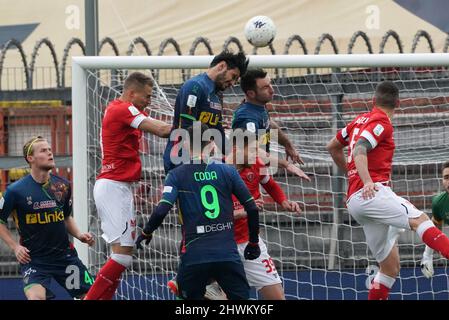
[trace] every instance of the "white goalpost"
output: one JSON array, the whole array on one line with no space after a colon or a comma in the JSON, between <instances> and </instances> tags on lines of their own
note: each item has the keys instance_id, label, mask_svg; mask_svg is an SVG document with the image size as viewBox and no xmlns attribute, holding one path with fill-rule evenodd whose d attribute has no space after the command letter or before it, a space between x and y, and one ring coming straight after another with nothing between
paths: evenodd
<instances>
[{"instance_id":1,"label":"white goalpost","mask_svg":"<svg viewBox=\"0 0 449 320\"><path fill-rule=\"evenodd\" d=\"M326 144L336 132L358 114L371 109L372 96L376 86L382 80L392 80L400 89L401 106L394 117L396 151L393 166L393 190L425 212L431 213L431 196L441 191L441 164L449 159L449 57L446 53L426 54L370 54L249 56L251 67L261 67L267 70L273 81L275 96L268 108L272 119L276 121L292 141L306 163L302 168L312 178L312 182L305 182L280 170L274 177L291 200L300 202L303 212L299 217L285 212L267 197L264 211L261 215L261 233L282 279L287 299L366 299L368 290L366 285L376 272L376 264L367 247L361 227L348 215L345 204L346 180L333 164L325 148ZM83 244L75 243L80 257L95 275L110 253L102 238L92 193L95 178L101 165L100 136L101 121L105 106L120 95L122 83L127 73L137 69L154 77L156 84L150 109L151 116L171 123L177 91L185 80L206 70L213 56L128 56L124 57L72 57L73 181L74 217L81 230L88 230L96 236L96 245L89 249ZM167 217L149 246L139 252L135 251L133 266L124 276L117 294L118 299L174 299L165 283L176 273L178 262L178 248L181 236L175 208ZM424 246L412 231L400 235L399 242L402 270L390 296L393 299L449 299L449 285L446 260L435 255L435 276L429 280L424 278L418 268ZM134 187L138 227L142 227L160 199L164 176L162 156L167 140L145 134L141 142L142 178ZM229 124L233 111L244 98L238 85L224 92L224 118ZM274 149L284 156L283 148L274 144Z\"/></svg>"}]
</instances>

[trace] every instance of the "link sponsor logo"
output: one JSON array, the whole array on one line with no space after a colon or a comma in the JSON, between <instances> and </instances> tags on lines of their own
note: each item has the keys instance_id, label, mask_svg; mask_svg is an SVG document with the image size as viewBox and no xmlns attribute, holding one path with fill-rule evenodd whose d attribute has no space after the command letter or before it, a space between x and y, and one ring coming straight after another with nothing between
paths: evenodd
<instances>
[{"instance_id":1,"label":"link sponsor logo","mask_svg":"<svg viewBox=\"0 0 449 320\"><path fill-rule=\"evenodd\" d=\"M25 215L25 218L26 224L43 224L54 223L62 221L64 221L64 215L63 211L56 211L54 212L29 213Z\"/></svg>"}]
</instances>

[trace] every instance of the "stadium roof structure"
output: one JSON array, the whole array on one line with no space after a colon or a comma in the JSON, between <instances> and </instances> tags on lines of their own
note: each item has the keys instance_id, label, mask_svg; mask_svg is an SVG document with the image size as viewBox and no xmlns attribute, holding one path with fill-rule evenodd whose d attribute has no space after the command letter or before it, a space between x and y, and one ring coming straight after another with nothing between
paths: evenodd
<instances>
[{"instance_id":1,"label":"stadium roof structure","mask_svg":"<svg viewBox=\"0 0 449 320\"><path fill-rule=\"evenodd\" d=\"M24 24L4 26L0 26L0 49L9 39L13 38L17 40L21 43L35 30L38 25L38 23L31 23L27 24Z\"/></svg>"}]
</instances>

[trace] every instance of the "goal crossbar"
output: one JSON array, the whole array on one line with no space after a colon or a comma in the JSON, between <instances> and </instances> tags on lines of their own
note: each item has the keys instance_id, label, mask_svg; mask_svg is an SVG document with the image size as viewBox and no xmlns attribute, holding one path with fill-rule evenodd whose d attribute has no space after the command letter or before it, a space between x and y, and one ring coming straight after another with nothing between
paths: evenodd
<instances>
[{"instance_id":1,"label":"goal crossbar","mask_svg":"<svg viewBox=\"0 0 449 320\"><path fill-rule=\"evenodd\" d=\"M274 68L322 68L329 67L333 68L342 67L401 67L424 66L432 67L449 65L449 53L423 53L421 54L349 54L327 55L249 55L249 67ZM79 67L87 69L113 69L126 68L130 69L149 68L174 69L185 68L207 68L214 57L207 54L197 56L92 56L72 57L72 68Z\"/></svg>"}]
</instances>

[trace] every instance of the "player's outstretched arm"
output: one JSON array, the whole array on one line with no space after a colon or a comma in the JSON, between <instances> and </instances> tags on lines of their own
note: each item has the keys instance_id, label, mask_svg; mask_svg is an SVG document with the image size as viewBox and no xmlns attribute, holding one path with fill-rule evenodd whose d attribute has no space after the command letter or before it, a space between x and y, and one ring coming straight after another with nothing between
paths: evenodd
<instances>
[{"instance_id":1,"label":"player's outstretched arm","mask_svg":"<svg viewBox=\"0 0 449 320\"><path fill-rule=\"evenodd\" d=\"M285 133L284 133L276 122L272 120L270 120L270 127L273 129L277 130L278 134L278 140L281 145L284 146L287 160L291 158L294 163L304 164L304 162L295 148L293 144Z\"/></svg>"},{"instance_id":2,"label":"player's outstretched arm","mask_svg":"<svg viewBox=\"0 0 449 320\"><path fill-rule=\"evenodd\" d=\"M311 181L310 177L308 177L306 173L298 167L292 163L288 162L287 160L276 157L271 154L270 155L265 151L261 148L257 147L257 154L264 164L268 164L272 167L276 167L284 169L293 174L298 176L299 177L308 181Z\"/></svg>"},{"instance_id":3,"label":"player's outstretched arm","mask_svg":"<svg viewBox=\"0 0 449 320\"><path fill-rule=\"evenodd\" d=\"M158 136L162 138L168 138L170 135L171 130L172 126L171 125L159 120L151 118L145 118L140 124L138 128L139 129L150 133Z\"/></svg>"},{"instance_id":4,"label":"player's outstretched arm","mask_svg":"<svg viewBox=\"0 0 449 320\"><path fill-rule=\"evenodd\" d=\"M261 184L274 201L283 207L284 210L298 214L302 212L298 203L290 201L288 201L287 197L279 185L268 172L264 170L266 173L261 181Z\"/></svg>"},{"instance_id":5,"label":"player's outstretched arm","mask_svg":"<svg viewBox=\"0 0 449 320\"><path fill-rule=\"evenodd\" d=\"M284 200L281 204L284 210L297 214L300 214L302 211L299 205L299 203L293 201L285 200Z\"/></svg>"},{"instance_id":6,"label":"player's outstretched arm","mask_svg":"<svg viewBox=\"0 0 449 320\"><path fill-rule=\"evenodd\" d=\"M82 233L77 226L75 221L72 216L69 216L69 217L65 219L65 222L68 233L80 241L89 245L90 246L92 246L95 242L94 238L93 238L92 234L88 233Z\"/></svg>"},{"instance_id":7,"label":"player's outstretched arm","mask_svg":"<svg viewBox=\"0 0 449 320\"><path fill-rule=\"evenodd\" d=\"M178 182L174 174L169 173L166 178L162 194L162 198L156 208L151 215L150 219L145 225L141 233L136 241L136 249L142 249L141 243L144 239L146 244L148 245L152 238L152 234L162 223L165 217L169 212L176 200L178 192L177 189Z\"/></svg>"},{"instance_id":8,"label":"player's outstretched arm","mask_svg":"<svg viewBox=\"0 0 449 320\"><path fill-rule=\"evenodd\" d=\"M259 235L259 212L254 200L252 199L244 204L245 210L247 213L248 220L249 237L249 241L244 251L244 255L245 259L249 260L253 260L259 257L261 252L258 244L259 240L258 233Z\"/></svg>"},{"instance_id":9,"label":"player's outstretched arm","mask_svg":"<svg viewBox=\"0 0 449 320\"><path fill-rule=\"evenodd\" d=\"M234 167L228 166L228 173L232 183L232 192L243 205L248 217L249 241L244 251L244 255L245 259L249 260L253 260L259 257L261 252L258 244L259 240L259 212L255 202L248 189L240 176L237 171Z\"/></svg>"},{"instance_id":10,"label":"player's outstretched arm","mask_svg":"<svg viewBox=\"0 0 449 320\"><path fill-rule=\"evenodd\" d=\"M32 260L29 254L29 250L25 247L16 242L13 238L10 232L7 228L5 224L1 219L0 222L0 237L14 252L19 263L24 264L28 263Z\"/></svg>"},{"instance_id":11,"label":"player's outstretched arm","mask_svg":"<svg viewBox=\"0 0 449 320\"><path fill-rule=\"evenodd\" d=\"M289 172L305 180L310 182L311 180L304 171L295 165L283 159L279 159L279 167L286 169Z\"/></svg>"},{"instance_id":12,"label":"player's outstretched arm","mask_svg":"<svg viewBox=\"0 0 449 320\"><path fill-rule=\"evenodd\" d=\"M142 232L139 236L136 241L136 249L143 249L141 242L145 240L145 244L148 245L152 239L152 234L162 223L164 219L169 212L173 205L167 202L163 201L158 204L155 210L151 215L150 219L145 225Z\"/></svg>"},{"instance_id":13,"label":"player's outstretched arm","mask_svg":"<svg viewBox=\"0 0 449 320\"><path fill-rule=\"evenodd\" d=\"M14 252L17 259L19 263L23 264L30 263L31 259L28 248L21 245L14 240L10 232L7 228L6 224L7 220L11 213L15 208L15 192L10 191L8 187L4 195L0 199L1 204L0 209L0 237Z\"/></svg>"}]
</instances>

